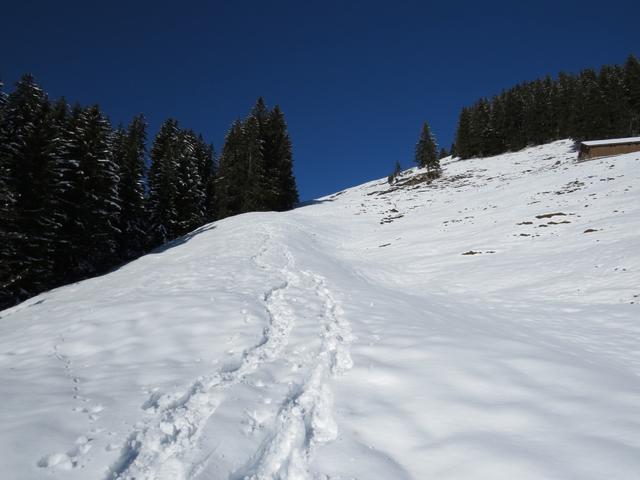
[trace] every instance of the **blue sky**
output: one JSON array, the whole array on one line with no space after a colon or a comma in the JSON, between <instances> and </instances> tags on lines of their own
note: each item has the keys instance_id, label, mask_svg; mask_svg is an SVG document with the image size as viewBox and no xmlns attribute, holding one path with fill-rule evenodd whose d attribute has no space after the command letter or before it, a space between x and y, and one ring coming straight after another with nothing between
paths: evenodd
<instances>
[{"instance_id":1,"label":"blue sky","mask_svg":"<svg viewBox=\"0 0 640 480\"><path fill-rule=\"evenodd\" d=\"M99 103L114 123L125 122L141 111L146 114L152 135L169 115L178 119L182 125L203 133L220 151L227 128L234 119L246 114L260 94L272 105L278 103L286 114L293 142L295 170L302 199L309 199L388 174L397 159L404 167L412 166L413 152L422 121L428 120L441 145L450 146L460 108L482 96L489 96L520 81L606 63L622 63L630 52L640 56L640 1L581 2L543 1L529 2L317 1L113 1L107 2L0 0L0 76L9 91L21 73L30 72L53 98L61 96L86 104Z\"/></svg>"}]
</instances>

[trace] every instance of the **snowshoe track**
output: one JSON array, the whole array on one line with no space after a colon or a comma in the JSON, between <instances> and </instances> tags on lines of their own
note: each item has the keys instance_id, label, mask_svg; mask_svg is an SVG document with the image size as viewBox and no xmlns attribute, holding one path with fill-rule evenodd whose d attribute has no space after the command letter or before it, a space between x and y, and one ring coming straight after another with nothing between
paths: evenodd
<instances>
[{"instance_id":1,"label":"snowshoe track","mask_svg":"<svg viewBox=\"0 0 640 480\"><path fill-rule=\"evenodd\" d=\"M351 368L353 364L349 353L349 344L352 338L349 323L342 317L342 311L337 305L332 293L327 287L324 277L309 271L302 271L304 275L311 279L315 287L315 294L323 302L324 310L322 328L322 346L311 369L311 373L295 394L284 402L275 421L275 430L245 467L231 477L236 480L300 480L313 478L310 465L314 448L337 438L338 430L333 414L333 395L328 381L331 376L336 376Z\"/></svg>"},{"instance_id":2,"label":"snowshoe track","mask_svg":"<svg viewBox=\"0 0 640 480\"><path fill-rule=\"evenodd\" d=\"M279 271L284 277L284 281L264 293L263 298L269 322L265 329L262 341L245 352L239 366L231 371L219 372L198 378L183 392L152 396L143 406L156 412L154 418L144 426L132 432L123 446L119 459L113 464L107 478L114 480L179 480L191 477L193 471L185 458L195 447L204 426L222 401L219 392L238 383L247 375L258 369L262 363L273 361L281 355L294 324L293 314L285 299L285 291L298 279L293 273L293 257L285 251L287 265ZM270 238L268 233L258 254L252 258L258 267L267 270L276 270L262 262L261 258L267 251Z\"/></svg>"},{"instance_id":3,"label":"snowshoe track","mask_svg":"<svg viewBox=\"0 0 640 480\"><path fill-rule=\"evenodd\" d=\"M275 429L245 466L231 475L233 479L264 480L268 479L297 480L312 478L310 466L314 448L337 438L337 427L333 414L333 396L329 380L352 367L349 349L351 338L350 327L327 284L325 278L315 272L298 270L291 252L285 246L281 251L286 263L279 269L264 260L275 235L267 228L262 246L252 260L257 267L270 273L278 273L282 281L264 293L262 298L268 319L262 340L244 353L241 363L232 371L220 371L195 379L184 391L161 395L155 394L148 399L143 408L154 413L154 417L144 425L131 432L118 459L111 467L107 480L177 480L197 477L202 472L209 457L200 462L194 462L194 455L204 427L224 399L223 391L237 384L264 364L282 357L295 323L295 310L287 296L288 289L308 283L322 310L320 326L321 347L308 369L306 380L283 402L273 423Z\"/></svg>"}]
</instances>

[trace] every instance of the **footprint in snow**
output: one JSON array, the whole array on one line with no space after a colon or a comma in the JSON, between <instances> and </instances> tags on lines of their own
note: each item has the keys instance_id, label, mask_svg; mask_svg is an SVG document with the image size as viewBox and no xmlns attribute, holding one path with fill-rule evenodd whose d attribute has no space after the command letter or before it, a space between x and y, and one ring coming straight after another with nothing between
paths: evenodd
<instances>
[{"instance_id":1,"label":"footprint in snow","mask_svg":"<svg viewBox=\"0 0 640 480\"><path fill-rule=\"evenodd\" d=\"M65 453L54 453L41 458L37 463L37 466L41 468L56 468L66 470L70 470L82 466L79 462L81 457L85 455L92 447L92 443L93 439L85 436L81 436L76 439L74 447Z\"/></svg>"}]
</instances>

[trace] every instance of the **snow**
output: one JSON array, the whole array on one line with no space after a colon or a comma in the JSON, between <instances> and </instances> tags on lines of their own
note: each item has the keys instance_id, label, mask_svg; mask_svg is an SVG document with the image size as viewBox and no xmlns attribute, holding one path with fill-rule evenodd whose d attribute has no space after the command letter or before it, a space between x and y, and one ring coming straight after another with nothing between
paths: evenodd
<instances>
[{"instance_id":1,"label":"snow","mask_svg":"<svg viewBox=\"0 0 640 480\"><path fill-rule=\"evenodd\" d=\"M640 143L640 137L630 137L626 138L621 138L604 140L584 141L581 143L587 146L615 145L616 144Z\"/></svg>"},{"instance_id":2,"label":"snow","mask_svg":"<svg viewBox=\"0 0 640 480\"><path fill-rule=\"evenodd\" d=\"M569 140L495 157L462 161L446 158L443 178L431 184L419 183L421 170L406 171L395 186L380 179L315 201L291 212L246 214L214 223L107 275L53 290L0 313L0 378L4 400L0 416L0 466L4 478L29 479L427 479L630 479L640 472L640 271L640 152L578 164Z\"/></svg>"}]
</instances>

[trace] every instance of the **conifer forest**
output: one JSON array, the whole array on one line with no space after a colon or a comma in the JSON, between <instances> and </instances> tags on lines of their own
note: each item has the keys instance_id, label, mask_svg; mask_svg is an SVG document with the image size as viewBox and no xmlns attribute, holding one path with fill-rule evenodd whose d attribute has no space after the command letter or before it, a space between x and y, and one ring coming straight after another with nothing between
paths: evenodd
<instances>
[{"instance_id":1,"label":"conifer forest","mask_svg":"<svg viewBox=\"0 0 640 480\"><path fill-rule=\"evenodd\" d=\"M576 140L599 139L634 136L640 133L640 63L635 56L630 55L624 65L606 65L597 70L588 67L576 75L562 72L555 78L548 77L521 83L490 98L482 98L472 105L462 109L459 116L455 144L455 155L465 158L488 156L519 150L527 146L538 145L565 138L572 138Z\"/></svg>"},{"instance_id":2,"label":"conifer forest","mask_svg":"<svg viewBox=\"0 0 640 480\"><path fill-rule=\"evenodd\" d=\"M127 125L113 126L98 106L69 105L64 98L52 102L31 75L23 75L10 94L0 91L0 308L4 308L48 289L103 273L214 220L249 211L286 210L292 208L298 199L292 161L292 148L284 115L278 106L269 110L261 97L246 119L235 121L227 133L224 146L219 157L202 135L180 125L176 119L168 118L149 146L145 117L139 114Z\"/></svg>"}]
</instances>

